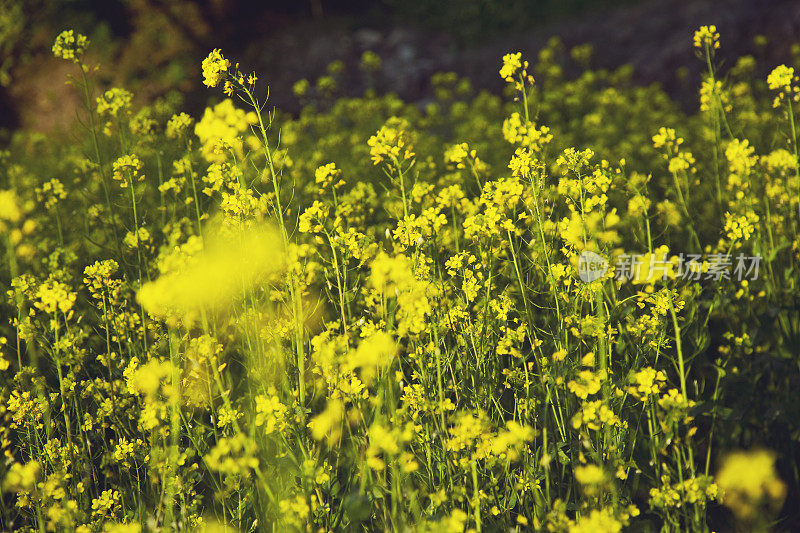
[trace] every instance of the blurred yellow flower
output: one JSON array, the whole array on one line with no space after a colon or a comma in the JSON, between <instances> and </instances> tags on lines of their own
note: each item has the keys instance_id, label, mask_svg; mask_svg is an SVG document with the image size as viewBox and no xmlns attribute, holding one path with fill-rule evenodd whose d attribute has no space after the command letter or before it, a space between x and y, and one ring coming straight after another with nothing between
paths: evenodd
<instances>
[{"instance_id":1,"label":"blurred yellow flower","mask_svg":"<svg viewBox=\"0 0 800 533\"><path fill-rule=\"evenodd\" d=\"M765 511L777 511L781 506L786 495L786 484L778 477L775 467L775 454L767 450L753 450L730 453L723 461L716 478L717 485L723 492L723 501L741 521L749 521Z\"/></svg>"},{"instance_id":2,"label":"blurred yellow flower","mask_svg":"<svg viewBox=\"0 0 800 533\"><path fill-rule=\"evenodd\" d=\"M190 322L204 310L213 311L222 311L228 308L239 298L256 288L258 283L284 267L284 260L279 236L275 230L261 223L249 227L208 229L205 248L183 267L163 275L157 279L142 286L137 295L138 300L147 312L154 316L161 318L176 316Z\"/></svg>"}]
</instances>

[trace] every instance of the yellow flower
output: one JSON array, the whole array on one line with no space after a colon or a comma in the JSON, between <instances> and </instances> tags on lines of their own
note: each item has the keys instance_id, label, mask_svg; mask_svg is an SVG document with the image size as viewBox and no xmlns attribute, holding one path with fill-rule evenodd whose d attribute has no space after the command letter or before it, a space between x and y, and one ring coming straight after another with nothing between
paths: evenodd
<instances>
[{"instance_id":1,"label":"yellow flower","mask_svg":"<svg viewBox=\"0 0 800 533\"><path fill-rule=\"evenodd\" d=\"M24 491L31 491L35 486L41 469L38 461L34 460L24 464L14 462L11 466L2 484L3 491L13 492Z\"/></svg>"},{"instance_id":2,"label":"yellow flower","mask_svg":"<svg viewBox=\"0 0 800 533\"><path fill-rule=\"evenodd\" d=\"M490 441L490 445L491 453L497 457L506 457L512 460L518 459L526 444L532 440L534 436L534 431L531 427L523 425L514 421L508 421L506 424L506 429L499 431Z\"/></svg>"},{"instance_id":3,"label":"yellow flower","mask_svg":"<svg viewBox=\"0 0 800 533\"><path fill-rule=\"evenodd\" d=\"M750 210L740 215L735 215L728 212L725 213L725 225L724 230L728 238L732 241L748 241L756 229L756 224L759 222L760 218L757 214Z\"/></svg>"},{"instance_id":4,"label":"yellow flower","mask_svg":"<svg viewBox=\"0 0 800 533\"><path fill-rule=\"evenodd\" d=\"M602 399L593 401L584 401L581 405L581 410L572 417L572 424L575 429L579 429L583 426L591 430L598 431L602 427L621 426L622 422L616 414L606 405L602 403Z\"/></svg>"},{"instance_id":5,"label":"yellow flower","mask_svg":"<svg viewBox=\"0 0 800 533\"><path fill-rule=\"evenodd\" d=\"M656 135L652 136L653 146L656 148L668 147L669 148L676 147L680 145L684 142L683 138L678 137L675 130L671 128L661 127Z\"/></svg>"},{"instance_id":6,"label":"yellow flower","mask_svg":"<svg viewBox=\"0 0 800 533\"><path fill-rule=\"evenodd\" d=\"M66 189L61 181L55 178L53 178L43 183L41 187L37 187L36 192L38 198L44 200L44 204L47 209L51 209L53 207L61 200L65 199L67 195Z\"/></svg>"},{"instance_id":7,"label":"yellow flower","mask_svg":"<svg viewBox=\"0 0 800 533\"><path fill-rule=\"evenodd\" d=\"M460 509L454 509L450 514L450 515L442 519L435 530L442 531L445 533L462 533L464 530L469 518L466 512Z\"/></svg>"},{"instance_id":8,"label":"yellow flower","mask_svg":"<svg viewBox=\"0 0 800 533\"><path fill-rule=\"evenodd\" d=\"M714 80L707 79L702 81L700 92L700 111L708 111L712 109L717 99L720 105L725 112L730 112L732 109L728 96L724 90L722 81Z\"/></svg>"},{"instance_id":9,"label":"yellow flower","mask_svg":"<svg viewBox=\"0 0 800 533\"><path fill-rule=\"evenodd\" d=\"M254 112L247 112L234 106L233 100L226 99L211 108L206 108L202 117L193 130L201 142L201 152L207 161L220 163L226 161L226 154L218 148L223 146L231 147L237 154L241 154L244 145L240 136L259 120Z\"/></svg>"},{"instance_id":10,"label":"yellow flower","mask_svg":"<svg viewBox=\"0 0 800 533\"><path fill-rule=\"evenodd\" d=\"M651 396L659 393L663 387L663 385L666 381L666 377L662 371L657 371L650 367L646 367L633 375L631 380L633 385L627 390L632 394L644 402Z\"/></svg>"},{"instance_id":11,"label":"yellow flower","mask_svg":"<svg viewBox=\"0 0 800 533\"><path fill-rule=\"evenodd\" d=\"M652 253L644 254L640 256L634 256L632 260L632 282L635 284L651 284L663 279L674 279L676 267L674 259L668 256L669 249L664 245L654 249Z\"/></svg>"},{"instance_id":12,"label":"yellow flower","mask_svg":"<svg viewBox=\"0 0 800 533\"><path fill-rule=\"evenodd\" d=\"M257 427L262 428L265 434L270 434L276 431L282 431L286 425L287 406L283 404L273 390L271 395L259 395L255 397L256 409L256 413L255 423Z\"/></svg>"},{"instance_id":13,"label":"yellow flower","mask_svg":"<svg viewBox=\"0 0 800 533\"><path fill-rule=\"evenodd\" d=\"M725 155L728 161L731 172L741 176L748 176L758 160L758 157L754 155L755 149L750 145L748 140L744 140L732 139L726 148Z\"/></svg>"},{"instance_id":14,"label":"yellow flower","mask_svg":"<svg viewBox=\"0 0 800 533\"><path fill-rule=\"evenodd\" d=\"M321 189L325 189L335 181L334 188L338 188L344 185L344 181L338 179L341 175L341 170L336 168L335 163L329 163L319 167L315 171L315 182Z\"/></svg>"},{"instance_id":15,"label":"yellow flower","mask_svg":"<svg viewBox=\"0 0 800 533\"><path fill-rule=\"evenodd\" d=\"M599 485L605 483L607 479L605 472L599 466L592 464L582 466L576 466L574 474L576 479L580 484L585 486L594 485Z\"/></svg>"},{"instance_id":16,"label":"yellow flower","mask_svg":"<svg viewBox=\"0 0 800 533\"><path fill-rule=\"evenodd\" d=\"M308 92L310 88L310 82L306 79L301 79L294 83L292 87L292 92L297 98L305 96Z\"/></svg>"},{"instance_id":17,"label":"yellow flower","mask_svg":"<svg viewBox=\"0 0 800 533\"><path fill-rule=\"evenodd\" d=\"M770 172L786 172L794 169L797 162L797 160L793 154L787 150L779 148L760 158L761 163L766 166ZM0 213L2 213L2 208L0 208Z\"/></svg>"},{"instance_id":18,"label":"yellow flower","mask_svg":"<svg viewBox=\"0 0 800 533\"><path fill-rule=\"evenodd\" d=\"M255 448L255 443L243 433L237 433L231 437L219 439L215 447L210 450L205 458L210 469L228 476L246 476L251 475L251 471L259 467L259 460L254 456Z\"/></svg>"},{"instance_id":19,"label":"yellow flower","mask_svg":"<svg viewBox=\"0 0 800 533\"><path fill-rule=\"evenodd\" d=\"M783 65L779 65L773 69L767 77L767 81L769 89L774 90L789 91L791 87L791 83L795 80L794 68Z\"/></svg>"},{"instance_id":20,"label":"yellow flower","mask_svg":"<svg viewBox=\"0 0 800 533\"><path fill-rule=\"evenodd\" d=\"M103 528L104 533L141 533L141 525L137 523L106 523Z\"/></svg>"},{"instance_id":21,"label":"yellow flower","mask_svg":"<svg viewBox=\"0 0 800 533\"><path fill-rule=\"evenodd\" d=\"M512 82L514 74L522 67L521 56L521 52L509 53L504 55L502 59L503 64L499 72L501 78L508 82Z\"/></svg>"},{"instance_id":22,"label":"yellow flower","mask_svg":"<svg viewBox=\"0 0 800 533\"><path fill-rule=\"evenodd\" d=\"M113 459L118 463L122 463L127 462L128 458L134 454L137 442L128 441L125 437L121 437L114 447L114 450L112 454Z\"/></svg>"},{"instance_id":23,"label":"yellow flower","mask_svg":"<svg viewBox=\"0 0 800 533\"><path fill-rule=\"evenodd\" d=\"M367 450L367 464L374 470L383 470L386 465L384 461L380 456L382 455L387 458L394 456L400 453L400 446L397 431L393 431L380 424L376 423L369 428L369 446Z\"/></svg>"},{"instance_id":24,"label":"yellow flower","mask_svg":"<svg viewBox=\"0 0 800 533\"><path fill-rule=\"evenodd\" d=\"M137 367L128 375L127 386L129 391L134 394L142 394L151 398L157 394L162 384L167 382L173 372L173 367L171 363L156 359L152 359L145 364Z\"/></svg>"},{"instance_id":25,"label":"yellow flower","mask_svg":"<svg viewBox=\"0 0 800 533\"><path fill-rule=\"evenodd\" d=\"M224 77L230 66L230 61L224 58L219 49L214 49L202 62L203 83L210 88L216 87Z\"/></svg>"},{"instance_id":26,"label":"yellow flower","mask_svg":"<svg viewBox=\"0 0 800 533\"><path fill-rule=\"evenodd\" d=\"M447 449L456 452L463 450L470 450L474 448L481 436L487 433L489 421L485 413L481 412L476 416L468 412L464 412L459 414L453 426L449 428L450 437L447 441Z\"/></svg>"},{"instance_id":27,"label":"yellow flower","mask_svg":"<svg viewBox=\"0 0 800 533\"><path fill-rule=\"evenodd\" d=\"M317 200L314 200L312 204L300 216L298 222L298 230L302 233L321 233L325 230L322 222L327 221L330 207Z\"/></svg>"},{"instance_id":28,"label":"yellow flower","mask_svg":"<svg viewBox=\"0 0 800 533\"><path fill-rule=\"evenodd\" d=\"M52 48L52 51L55 57L75 62L79 62L89 43L87 37L81 34L77 34L72 30L63 30L57 37Z\"/></svg>"},{"instance_id":29,"label":"yellow flower","mask_svg":"<svg viewBox=\"0 0 800 533\"><path fill-rule=\"evenodd\" d=\"M306 523L309 514L311 510L305 494L299 494L294 497L280 500L278 506L282 521L287 524L291 524L295 530L301 530Z\"/></svg>"},{"instance_id":30,"label":"yellow flower","mask_svg":"<svg viewBox=\"0 0 800 533\"><path fill-rule=\"evenodd\" d=\"M449 147L445 150L444 157L445 162L454 165L460 169L465 168L464 161L469 155L470 151L467 143L459 143Z\"/></svg>"},{"instance_id":31,"label":"yellow flower","mask_svg":"<svg viewBox=\"0 0 800 533\"><path fill-rule=\"evenodd\" d=\"M279 236L271 229L262 225L255 225L248 228L211 229L208 233L208 243L203 252L199 254L189 263L174 271L165 272L157 279L142 286L136 298L151 315L162 318L179 317L190 322L204 309L218 311L226 310L232 303L255 287L258 282L282 268L284 262Z\"/></svg>"},{"instance_id":32,"label":"yellow flower","mask_svg":"<svg viewBox=\"0 0 800 533\"><path fill-rule=\"evenodd\" d=\"M786 495L786 486L778 476L774 465L775 457L772 452L765 450L754 450L752 451L731 453L724 460L716 478L718 487L723 490L723 501L740 520L748 521L754 518L765 509L775 512L780 508Z\"/></svg>"},{"instance_id":33,"label":"yellow flower","mask_svg":"<svg viewBox=\"0 0 800 533\"><path fill-rule=\"evenodd\" d=\"M78 295L74 292L70 291L68 286L63 283L53 279L49 279L39 286L36 295L35 307L49 314L55 314L58 310L62 313L68 313L72 308Z\"/></svg>"},{"instance_id":34,"label":"yellow flower","mask_svg":"<svg viewBox=\"0 0 800 533\"><path fill-rule=\"evenodd\" d=\"M587 514L583 514L578 520L569 526L569 533L596 533L600 532L607 533L617 533L622 530L623 524L615 518L612 510L605 508L600 510L595 509Z\"/></svg>"},{"instance_id":35,"label":"yellow flower","mask_svg":"<svg viewBox=\"0 0 800 533\"><path fill-rule=\"evenodd\" d=\"M113 179L120 181L120 187L125 188L136 181L140 181L144 179L144 175L139 172L143 166L141 160L135 155L126 154L118 158L113 162L112 167L113 174L112 175Z\"/></svg>"},{"instance_id":36,"label":"yellow flower","mask_svg":"<svg viewBox=\"0 0 800 533\"><path fill-rule=\"evenodd\" d=\"M125 111L130 107L132 99L132 94L126 90L121 88L111 88L102 95L98 97L96 101L97 105L97 113L101 115L108 115L115 118L121 111Z\"/></svg>"},{"instance_id":37,"label":"yellow flower","mask_svg":"<svg viewBox=\"0 0 800 533\"><path fill-rule=\"evenodd\" d=\"M22 217L22 211L20 208L20 201L15 190L11 189L12 190L0 190L0 220L2 220L14 223L19 222Z\"/></svg>"},{"instance_id":38,"label":"yellow flower","mask_svg":"<svg viewBox=\"0 0 800 533\"><path fill-rule=\"evenodd\" d=\"M0 372L8 369L10 365L9 361L6 359L2 349L7 343L7 338L0 336Z\"/></svg>"},{"instance_id":39,"label":"yellow flower","mask_svg":"<svg viewBox=\"0 0 800 533\"><path fill-rule=\"evenodd\" d=\"M501 131L505 140L512 144L517 144L522 147L516 151L515 157L519 158L524 156L529 160L524 163L529 163L532 156L531 152L536 153L541 152L544 146L552 141L553 136L547 126L536 127L534 123L525 120L518 112L514 112L509 117L504 120ZM517 173L516 167L524 166L519 163L514 163L512 158L512 161L508 166Z\"/></svg>"},{"instance_id":40,"label":"yellow flower","mask_svg":"<svg viewBox=\"0 0 800 533\"><path fill-rule=\"evenodd\" d=\"M150 232L145 228L139 228L135 231L129 231L123 239L123 244L129 248L135 249L142 245L146 244L150 239Z\"/></svg>"},{"instance_id":41,"label":"yellow flower","mask_svg":"<svg viewBox=\"0 0 800 533\"><path fill-rule=\"evenodd\" d=\"M651 204L651 200L643 195L638 195L631 198L628 202L628 215L635 217L646 215L649 208Z\"/></svg>"},{"instance_id":42,"label":"yellow flower","mask_svg":"<svg viewBox=\"0 0 800 533\"><path fill-rule=\"evenodd\" d=\"M428 287L426 283L416 279L411 267L411 262L407 257L400 255L392 257L382 253L376 257L371 266L370 284L378 293L388 297L396 297L399 309L398 313L399 321L397 328L400 337L409 333L416 334L422 332L426 326L425 317L431 312L431 306L427 293Z\"/></svg>"},{"instance_id":43,"label":"yellow flower","mask_svg":"<svg viewBox=\"0 0 800 533\"><path fill-rule=\"evenodd\" d=\"M357 349L352 352L348 357L348 366L352 369L360 368L362 378L366 384L370 383L379 369L389 366L392 362L397 352L397 346L390 334L383 332L378 332L361 341Z\"/></svg>"},{"instance_id":44,"label":"yellow flower","mask_svg":"<svg viewBox=\"0 0 800 533\"><path fill-rule=\"evenodd\" d=\"M607 376L603 370L596 373L590 370L582 370L579 374L577 379L569 382L568 385L569 390L575 394L580 398L585 400L589 396L595 394L600 390L602 382L606 380Z\"/></svg>"},{"instance_id":45,"label":"yellow flower","mask_svg":"<svg viewBox=\"0 0 800 533\"><path fill-rule=\"evenodd\" d=\"M92 512L92 517L99 518L114 514L117 509L120 506L121 496L118 490L108 489L102 492L99 497L93 499L91 504Z\"/></svg>"},{"instance_id":46,"label":"yellow flower","mask_svg":"<svg viewBox=\"0 0 800 533\"><path fill-rule=\"evenodd\" d=\"M385 161L389 163L397 163L407 160L413 159L415 155L413 143L414 138L410 130L410 125L407 120L402 118L392 117L372 136L369 138L367 143L370 148L370 155L375 165L378 165Z\"/></svg>"},{"instance_id":47,"label":"yellow flower","mask_svg":"<svg viewBox=\"0 0 800 533\"><path fill-rule=\"evenodd\" d=\"M693 165L695 164L695 160L691 152L684 151L680 151L668 161L668 169L670 173L676 173L688 171L693 171Z\"/></svg>"},{"instance_id":48,"label":"yellow flower","mask_svg":"<svg viewBox=\"0 0 800 533\"><path fill-rule=\"evenodd\" d=\"M360 61L360 68L366 72L370 72L379 70L381 66L381 58L374 52L367 50L362 55Z\"/></svg>"},{"instance_id":49,"label":"yellow flower","mask_svg":"<svg viewBox=\"0 0 800 533\"><path fill-rule=\"evenodd\" d=\"M711 50L720 48L719 38L720 36L715 25L711 25L709 26L701 26L694 34L693 40L695 48L703 48L707 47Z\"/></svg>"},{"instance_id":50,"label":"yellow flower","mask_svg":"<svg viewBox=\"0 0 800 533\"><path fill-rule=\"evenodd\" d=\"M182 112L181 113L173 115L169 120L166 127L166 133L167 137L173 139L182 137L191 126L194 120L187 114Z\"/></svg>"},{"instance_id":51,"label":"yellow flower","mask_svg":"<svg viewBox=\"0 0 800 533\"><path fill-rule=\"evenodd\" d=\"M316 440L321 440L326 439L329 445L335 445L339 443L342 435L345 411L344 405L341 400L329 400L325 410L311 420L308 425L311 431L312 437Z\"/></svg>"},{"instance_id":52,"label":"yellow flower","mask_svg":"<svg viewBox=\"0 0 800 533\"><path fill-rule=\"evenodd\" d=\"M218 415L217 426L223 429L228 426L232 426L235 422L243 416L243 414L235 408L230 409L224 406L219 409Z\"/></svg>"}]
</instances>

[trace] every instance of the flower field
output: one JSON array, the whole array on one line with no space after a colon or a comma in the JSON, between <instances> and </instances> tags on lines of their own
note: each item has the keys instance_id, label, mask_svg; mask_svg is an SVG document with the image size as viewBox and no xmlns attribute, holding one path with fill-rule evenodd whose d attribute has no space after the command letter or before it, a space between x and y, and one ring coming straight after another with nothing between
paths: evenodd
<instances>
[{"instance_id":1,"label":"flower field","mask_svg":"<svg viewBox=\"0 0 800 533\"><path fill-rule=\"evenodd\" d=\"M800 380L800 80L791 65L761 65L751 56L719 62L722 39L713 25L686 36L705 70L694 111L687 113L657 86L635 86L630 69L590 70L591 46L567 49L555 38L533 58L512 52L497 60L503 95L478 92L452 72L434 76L436 99L417 105L370 89L359 99L330 96L342 63L293 88L304 109L295 117L271 106L266 81L217 48L199 65L211 104L197 117L184 112L178 99L162 98L144 104L123 87L107 87L97 80L114 66L93 64L89 39L70 29L56 36L51 52L70 67L69 89L84 103L68 143L18 130L0 153L0 507L0 530L105 532L192 531L543 531L576 533L634 531L792 531L799 525ZM365 76L382 68L380 56L366 52L359 66Z\"/></svg>"}]
</instances>

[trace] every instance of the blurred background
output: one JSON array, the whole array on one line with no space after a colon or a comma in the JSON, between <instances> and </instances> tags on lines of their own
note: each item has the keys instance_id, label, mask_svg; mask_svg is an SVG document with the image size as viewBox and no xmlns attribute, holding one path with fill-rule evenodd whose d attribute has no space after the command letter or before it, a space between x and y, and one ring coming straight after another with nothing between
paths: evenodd
<instances>
[{"instance_id":1,"label":"blurred background","mask_svg":"<svg viewBox=\"0 0 800 533\"><path fill-rule=\"evenodd\" d=\"M690 36L700 24L716 24L722 36L721 58L731 63L741 55L752 54L765 71L799 53L790 46L800 35L800 0L305 0L274 2L235 0L0 0L0 128L8 130L23 127L46 133L65 131L75 116L76 95L63 83L73 66L51 57L50 48L56 34L71 27L91 37L90 63L100 65L100 84L126 86L143 101L180 92L187 110L198 111L211 95L200 84L200 61L213 48L222 48L226 56L241 62L243 71L255 70L270 87L271 103L286 112L298 112L303 102L291 90L297 80L307 79L310 86L337 96L362 95L367 85L380 92L395 92L408 101L423 102L432 95L431 74L449 70L471 79L475 88L499 91L502 83L497 74L502 53L519 50L532 59L548 39L556 35L563 41L565 54L576 44L593 43L592 68L613 68L630 63L635 83L659 83L688 110L696 107L701 62L694 60ZM367 76L358 66L364 51L374 51L381 59L381 67Z\"/></svg>"}]
</instances>

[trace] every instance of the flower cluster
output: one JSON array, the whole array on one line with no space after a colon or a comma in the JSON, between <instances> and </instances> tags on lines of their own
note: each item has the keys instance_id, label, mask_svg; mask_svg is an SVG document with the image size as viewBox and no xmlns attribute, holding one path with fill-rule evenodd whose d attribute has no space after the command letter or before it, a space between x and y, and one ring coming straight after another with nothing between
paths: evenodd
<instances>
[{"instance_id":1,"label":"flower cluster","mask_svg":"<svg viewBox=\"0 0 800 533\"><path fill-rule=\"evenodd\" d=\"M716 49L720 49L720 41L719 43L720 36L715 25L710 25L706 26L702 26L694 32L693 41L694 47L699 48Z\"/></svg>"},{"instance_id":2,"label":"flower cluster","mask_svg":"<svg viewBox=\"0 0 800 533\"><path fill-rule=\"evenodd\" d=\"M79 63L88 46L89 42L87 37L72 30L64 30L56 38L52 48L52 51L55 57Z\"/></svg>"},{"instance_id":3,"label":"flower cluster","mask_svg":"<svg viewBox=\"0 0 800 533\"><path fill-rule=\"evenodd\" d=\"M202 63L203 84L212 88L217 86L224 78L230 67L230 62L223 57L219 49L213 49Z\"/></svg>"}]
</instances>

